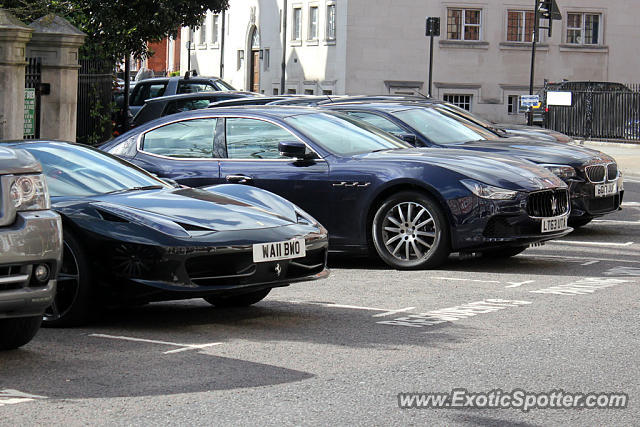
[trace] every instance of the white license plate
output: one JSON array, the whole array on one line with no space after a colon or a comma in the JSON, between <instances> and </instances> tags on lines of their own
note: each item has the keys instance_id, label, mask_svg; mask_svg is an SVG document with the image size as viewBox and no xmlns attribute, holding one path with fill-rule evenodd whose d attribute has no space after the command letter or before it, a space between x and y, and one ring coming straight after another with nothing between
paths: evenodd
<instances>
[{"instance_id":1,"label":"white license plate","mask_svg":"<svg viewBox=\"0 0 640 427\"><path fill-rule=\"evenodd\" d=\"M568 227L567 222L568 218L569 217L565 216L560 217L546 218L542 220L541 228L541 232L544 233L552 232L566 229Z\"/></svg>"},{"instance_id":2,"label":"white license plate","mask_svg":"<svg viewBox=\"0 0 640 427\"><path fill-rule=\"evenodd\" d=\"M618 189L617 186L617 182L613 182L611 183L596 185L595 188L595 197L605 197L607 196L616 194Z\"/></svg>"},{"instance_id":3,"label":"white license plate","mask_svg":"<svg viewBox=\"0 0 640 427\"><path fill-rule=\"evenodd\" d=\"M298 258L306 256L306 248L304 239L294 239L288 241L253 244L253 259L255 263L291 259Z\"/></svg>"}]
</instances>

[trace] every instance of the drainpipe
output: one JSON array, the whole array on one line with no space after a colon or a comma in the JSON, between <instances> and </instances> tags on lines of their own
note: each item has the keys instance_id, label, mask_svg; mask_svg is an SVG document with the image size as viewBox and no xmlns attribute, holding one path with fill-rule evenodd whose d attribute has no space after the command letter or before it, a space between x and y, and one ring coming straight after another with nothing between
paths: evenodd
<instances>
[{"instance_id":1,"label":"drainpipe","mask_svg":"<svg viewBox=\"0 0 640 427\"><path fill-rule=\"evenodd\" d=\"M225 43L226 27L225 23L226 19L226 10L223 10L221 17L222 21L221 28L220 53L220 65L219 76L222 80L224 77L224 51Z\"/></svg>"},{"instance_id":2,"label":"drainpipe","mask_svg":"<svg viewBox=\"0 0 640 427\"><path fill-rule=\"evenodd\" d=\"M286 66L286 55L287 33L287 18L288 4L287 0L284 0L284 3L282 15L282 52L281 75L281 94L285 94L285 88Z\"/></svg>"}]
</instances>

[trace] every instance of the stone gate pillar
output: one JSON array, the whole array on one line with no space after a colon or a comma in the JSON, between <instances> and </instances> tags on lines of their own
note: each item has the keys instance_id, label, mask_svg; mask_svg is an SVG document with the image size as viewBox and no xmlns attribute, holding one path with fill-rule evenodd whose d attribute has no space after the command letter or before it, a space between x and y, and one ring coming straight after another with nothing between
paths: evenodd
<instances>
[{"instance_id":1,"label":"stone gate pillar","mask_svg":"<svg viewBox=\"0 0 640 427\"><path fill-rule=\"evenodd\" d=\"M63 18L55 15L47 15L30 24L29 27L34 30L31 41L27 47L27 57L42 57L42 84L49 84L49 93L41 95L41 107L40 138L45 139L76 141L78 71L80 67L78 63L78 52L84 41L86 35Z\"/></svg>"},{"instance_id":2,"label":"stone gate pillar","mask_svg":"<svg viewBox=\"0 0 640 427\"><path fill-rule=\"evenodd\" d=\"M26 44L30 40L33 30L25 25L7 11L0 9L0 140L22 139L24 134L24 107L25 69L26 63L25 58Z\"/></svg>"}]
</instances>

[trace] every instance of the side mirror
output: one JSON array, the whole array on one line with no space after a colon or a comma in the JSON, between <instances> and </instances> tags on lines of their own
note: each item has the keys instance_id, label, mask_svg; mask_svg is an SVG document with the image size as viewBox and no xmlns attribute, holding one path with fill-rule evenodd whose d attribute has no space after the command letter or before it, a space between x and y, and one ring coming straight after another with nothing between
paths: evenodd
<instances>
[{"instance_id":1,"label":"side mirror","mask_svg":"<svg viewBox=\"0 0 640 427\"><path fill-rule=\"evenodd\" d=\"M285 142L280 142L278 145L279 151L281 156L299 159L304 159L308 158L306 150L306 146L304 143L297 141L289 141Z\"/></svg>"},{"instance_id":2,"label":"side mirror","mask_svg":"<svg viewBox=\"0 0 640 427\"><path fill-rule=\"evenodd\" d=\"M415 134L407 133L394 133L394 136L410 144L415 146L417 142L417 139Z\"/></svg>"}]
</instances>

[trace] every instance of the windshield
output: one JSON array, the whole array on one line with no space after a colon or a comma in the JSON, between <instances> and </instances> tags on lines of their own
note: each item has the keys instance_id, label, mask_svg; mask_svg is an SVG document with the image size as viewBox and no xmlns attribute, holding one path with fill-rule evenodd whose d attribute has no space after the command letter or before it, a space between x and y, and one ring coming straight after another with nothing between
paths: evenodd
<instances>
[{"instance_id":1,"label":"windshield","mask_svg":"<svg viewBox=\"0 0 640 427\"><path fill-rule=\"evenodd\" d=\"M480 125L487 128L492 128L495 124L476 115L475 115L464 109L452 104L438 104L436 108L447 110L455 114Z\"/></svg>"},{"instance_id":2,"label":"windshield","mask_svg":"<svg viewBox=\"0 0 640 427\"><path fill-rule=\"evenodd\" d=\"M20 147L30 152L42 165L51 196L92 196L144 187L171 188L168 185L144 171L124 161L89 147L66 144L45 144L26 144Z\"/></svg>"},{"instance_id":3,"label":"windshield","mask_svg":"<svg viewBox=\"0 0 640 427\"><path fill-rule=\"evenodd\" d=\"M435 144L450 145L458 144L473 141L488 139L488 135L479 131L479 129L473 129L471 124L466 124L443 113L432 108L413 108L395 112L392 114L413 128Z\"/></svg>"},{"instance_id":4,"label":"windshield","mask_svg":"<svg viewBox=\"0 0 640 427\"><path fill-rule=\"evenodd\" d=\"M391 149L411 148L411 146L387 133L364 122L353 119L343 114L315 113L311 114L304 114L288 117L283 120L308 137L317 144L331 153L342 156L347 156Z\"/></svg>"}]
</instances>

